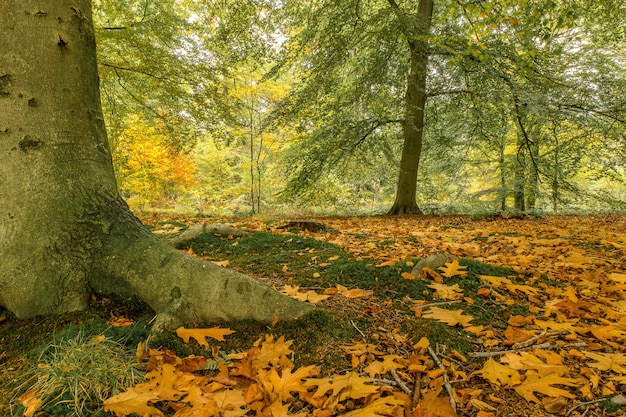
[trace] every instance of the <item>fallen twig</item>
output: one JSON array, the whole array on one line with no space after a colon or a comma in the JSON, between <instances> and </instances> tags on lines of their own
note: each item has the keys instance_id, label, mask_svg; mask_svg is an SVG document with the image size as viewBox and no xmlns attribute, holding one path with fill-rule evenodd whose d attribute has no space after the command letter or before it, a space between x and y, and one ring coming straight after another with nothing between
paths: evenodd
<instances>
[{"instance_id":1,"label":"fallen twig","mask_svg":"<svg viewBox=\"0 0 626 417\"><path fill-rule=\"evenodd\" d=\"M395 369L391 369L390 372L400 389L408 395L412 395L411 391L407 386L399 377Z\"/></svg>"},{"instance_id":2,"label":"fallen twig","mask_svg":"<svg viewBox=\"0 0 626 417\"><path fill-rule=\"evenodd\" d=\"M580 403L572 407L567 411L565 415L566 417L568 416L574 411L579 408L583 406L594 404L605 400L605 398L598 398L600 399L596 399L589 401Z\"/></svg>"},{"instance_id":3,"label":"fallen twig","mask_svg":"<svg viewBox=\"0 0 626 417\"><path fill-rule=\"evenodd\" d=\"M460 300L457 300L453 301L437 302L425 304L417 304L412 306L412 308L429 308L434 306L447 305L452 304L461 303L464 301Z\"/></svg>"},{"instance_id":4,"label":"fallen twig","mask_svg":"<svg viewBox=\"0 0 626 417\"><path fill-rule=\"evenodd\" d=\"M357 326L353 320L350 321L352 325L362 337L365 341L366 340L366 336L365 335Z\"/></svg>"},{"instance_id":5,"label":"fallen twig","mask_svg":"<svg viewBox=\"0 0 626 417\"><path fill-rule=\"evenodd\" d=\"M516 343L512 345L512 348L516 350L529 347L535 343L535 342L541 338L546 335L547 331L544 330L544 331L537 335L536 335L529 339L525 341Z\"/></svg>"},{"instance_id":6,"label":"fallen twig","mask_svg":"<svg viewBox=\"0 0 626 417\"><path fill-rule=\"evenodd\" d=\"M411 411L415 411L414 410L417 406L420 400L421 394L421 383L422 373L418 371L415 375L415 380L413 392L412 397L412 406Z\"/></svg>"},{"instance_id":7,"label":"fallen twig","mask_svg":"<svg viewBox=\"0 0 626 417\"><path fill-rule=\"evenodd\" d=\"M512 349L499 351L487 352L472 352L467 355L474 358L486 357L490 357L502 355L508 353L513 353L525 350L532 348L539 348L541 349L548 348L552 345L549 343L545 343L541 344L517 349Z\"/></svg>"},{"instance_id":8,"label":"fallen twig","mask_svg":"<svg viewBox=\"0 0 626 417\"><path fill-rule=\"evenodd\" d=\"M444 386L449 396L451 408L456 412L457 406L455 401L452 387L448 379L447 375L447 370L443 365L433 349L429 345L428 350L433 359L440 368L446 370L445 374L443 372Z\"/></svg>"}]
</instances>

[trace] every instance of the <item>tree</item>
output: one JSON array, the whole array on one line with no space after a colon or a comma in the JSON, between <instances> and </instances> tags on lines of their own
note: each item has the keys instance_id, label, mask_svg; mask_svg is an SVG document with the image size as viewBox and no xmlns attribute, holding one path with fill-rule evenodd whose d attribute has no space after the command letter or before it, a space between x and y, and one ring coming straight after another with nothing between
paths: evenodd
<instances>
[{"instance_id":1,"label":"tree","mask_svg":"<svg viewBox=\"0 0 626 417\"><path fill-rule=\"evenodd\" d=\"M269 287L251 278L180 253L155 237L134 217L118 193L100 103L94 34L91 16L91 0L59 0L43 2L31 0L8 0L0 3L0 117L0 150L3 159L0 165L0 260L0 304L21 318L84 309L92 292L139 298L158 313L158 326L251 318L269 322L277 315L283 319L297 318L309 311L309 306L283 296Z\"/></svg>"},{"instance_id":2,"label":"tree","mask_svg":"<svg viewBox=\"0 0 626 417\"><path fill-rule=\"evenodd\" d=\"M405 118L402 123L403 127L403 143L395 201L388 214L421 213L416 201L417 177L422 147L426 98L426 84L428 73L428 45L426 41L430 28L433 9L433 0L420 0L416 16L414 16L401 9L395 0L388 0L393 10L397 15L401 25L400 27L406 39L409 52L409 72L407 78L405 105Z\"/></svg>"},{"instance_id":3,"label":"tree","mask_svg":"<svg viewBox=\"0 0 626 417\"><path fill-rule=\"evenodd\" d=\"M386 161L398 167L395 202L389 212L395 214L420 212L416 200L417 175L422 146L423 135L429 41L433 4L432 0L423 0L419 2L368 0L350 4L325 1L315 3L288 2L283 9L285 19L292 22L290 42L285 42L284 61L278 68L288 67L295 70L302 81L278 114L290 123L302 123L304 132L308 138L301 146L307 157L300 156L289 187L290 192L320 181L330 171L338 171L349 165L346 161L365 152L389 154L388 150L395 147L399 129L403 144L401 160ZM302 20L308 23L302 28Z\"/></svg>"}]
</instances>

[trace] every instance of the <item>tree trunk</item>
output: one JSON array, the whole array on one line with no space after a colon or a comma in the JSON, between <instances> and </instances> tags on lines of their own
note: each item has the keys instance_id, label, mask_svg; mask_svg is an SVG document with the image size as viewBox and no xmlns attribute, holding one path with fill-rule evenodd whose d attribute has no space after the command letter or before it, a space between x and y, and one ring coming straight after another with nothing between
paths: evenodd
<instances>
[{"instance_id":1,"label":"tree trunk","mask_svg":"<svg viewBox=\"0 0 626 417\"><path fill-rule=\"evenodd\" d=\"M135 297L149 304L159 316L159 324L201 323L240 319L253 319L269 322L277 315L282 319L296 318L311 310L309 306L284 296L254 279L183 254L152 235L131 213L118 193L100 105L95 45L90 0L3 0L0 6L0 186L0 304L21 318L85 309L91 292Z\"/></svg>"},{"instance_id":2,"label":"tree trunk","mask_svg":"<svg viewBox=\"0 0 626 417\"><path fill-rule=\"evenodd\" d=\"M526 171L526 164L525 151L526 151L524 138L522 134L518 132L518 139L517 143L518 149L517 157L515 162L513 191L514 203L514 209L519 212L526 212L525 201Z\"/></svg>"},{"instance_id":3,"label":"tree trunk","mask_svg":"<svg viewBox=\"0 0 626 417\"><path fill-rule=\"evenodd\" d=\"M537 165L537 162L539 158L539 132L536 131L538 129L533 129L536 135L533 135L534 141L530 144L529 149L530 162L528 176L528 183L526 200L526 204L525 206L526 210L532 211L536 209L536 205L539 194L539 173Z\"/></svg>"},{"instance_id":4,"label":"tree trunk","mask_svg":"<svg viewBox=\"0 0 626 417\"><path fill-rule=\"evenodd\" d=\"M417 177L422 147L426 96L426 89L428 54L427 44L424 38L430 31L433 4L433 0L420 0L418 8L418 19L416 33L407 29L406 33L410 55L410 69L407 81L407 90L405 100L405 120L403 124L403 134L404 140L394 204L387 214L402 214L406 213L421 214L416 199ZM394 5L396 1L390 0L390 4Z\"/></svg>"}]
</instances>

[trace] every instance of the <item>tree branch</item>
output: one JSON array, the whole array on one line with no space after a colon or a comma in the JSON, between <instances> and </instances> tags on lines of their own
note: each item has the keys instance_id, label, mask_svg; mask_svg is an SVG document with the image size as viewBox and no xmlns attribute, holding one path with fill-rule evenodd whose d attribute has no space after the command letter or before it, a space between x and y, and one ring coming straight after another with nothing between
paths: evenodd
<instances>
[{"instance_id":1,"label":"tree branch","mask_svg":"<svg viewBox=\"0 0 626 417\"><path fill-rule=\"evenodd\" d=\"M355 148L360 146L372 133L382 126L389 124L396 123L404 123L406 119L390 119L386 120L375 120L371 122L372 124L366 131L362 136L356 143L354 146Z\"/></svg>"},{"instance_id":2,"label":"tree branch","mask_svg":"<svg viewBox=\"0 0 626 417\"><path fill-rule=\"evenodd\" d=\"M101 65L105 67L111 68L117 71L118 70L129 72L132 72L144 75L161 81L171 81L169 78L156 75L153 74L148 72L135 69L126 67L123 67L111 64L104 62L99 62L99 65Z\"/></svg>"},{"instance_id":3,"label":"tree branch","mask_svg":"<svg viewBox=\"0 0 626 417\"><path fill-rule=\"evenodd\" d=\"M455 89L451 90L443 91L427 93L425 98L430 98L443 95L465 94L476 95L476 92L472 90L468 89Z\"/></svg>"}]
</instances>

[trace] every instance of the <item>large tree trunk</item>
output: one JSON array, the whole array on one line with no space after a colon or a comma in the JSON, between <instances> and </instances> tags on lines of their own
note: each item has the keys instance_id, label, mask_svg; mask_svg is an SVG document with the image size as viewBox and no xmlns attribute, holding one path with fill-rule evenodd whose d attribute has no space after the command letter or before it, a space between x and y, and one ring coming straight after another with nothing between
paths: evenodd
<instances>
[{"instance_id":1,"label":"large tree trunk","mask_svg":"<svg viewBox=\"0 0 626 417\"><path fill-rule=\"evenodd\" d=\"M423 137L428 55L427 44L424 38L430 31L433 4L433 0L420 0L417 15L418 22L415 26L415 32L409 29L406 30L410 56L410 69L407 81L407 89L405 101L405 120L403 126L403 134L404 140L394 204L387 214L422 214L416 201L417 176L421 154ZM390 0L391 4L398 10L394 0Z\"/></svg>"},{"instance_id":2,"label":"large tree trunk","mask_svg":"<svg viewBox=\"0 0 626 417\"><path fill-rule=\"evenodd\" d=\"M242 319L270 321L277 315L283 319L297 318L310 310L309 306L284 296L254 279L180 253L152 235L130 212L118 193L101 111L90 0L2 0L0 6L0 154L0 304L21 318L85 309L91 292L114 293L143 300L159 314L161 325L180 323L198 323Z\"/></svg>"}]
</instances>

